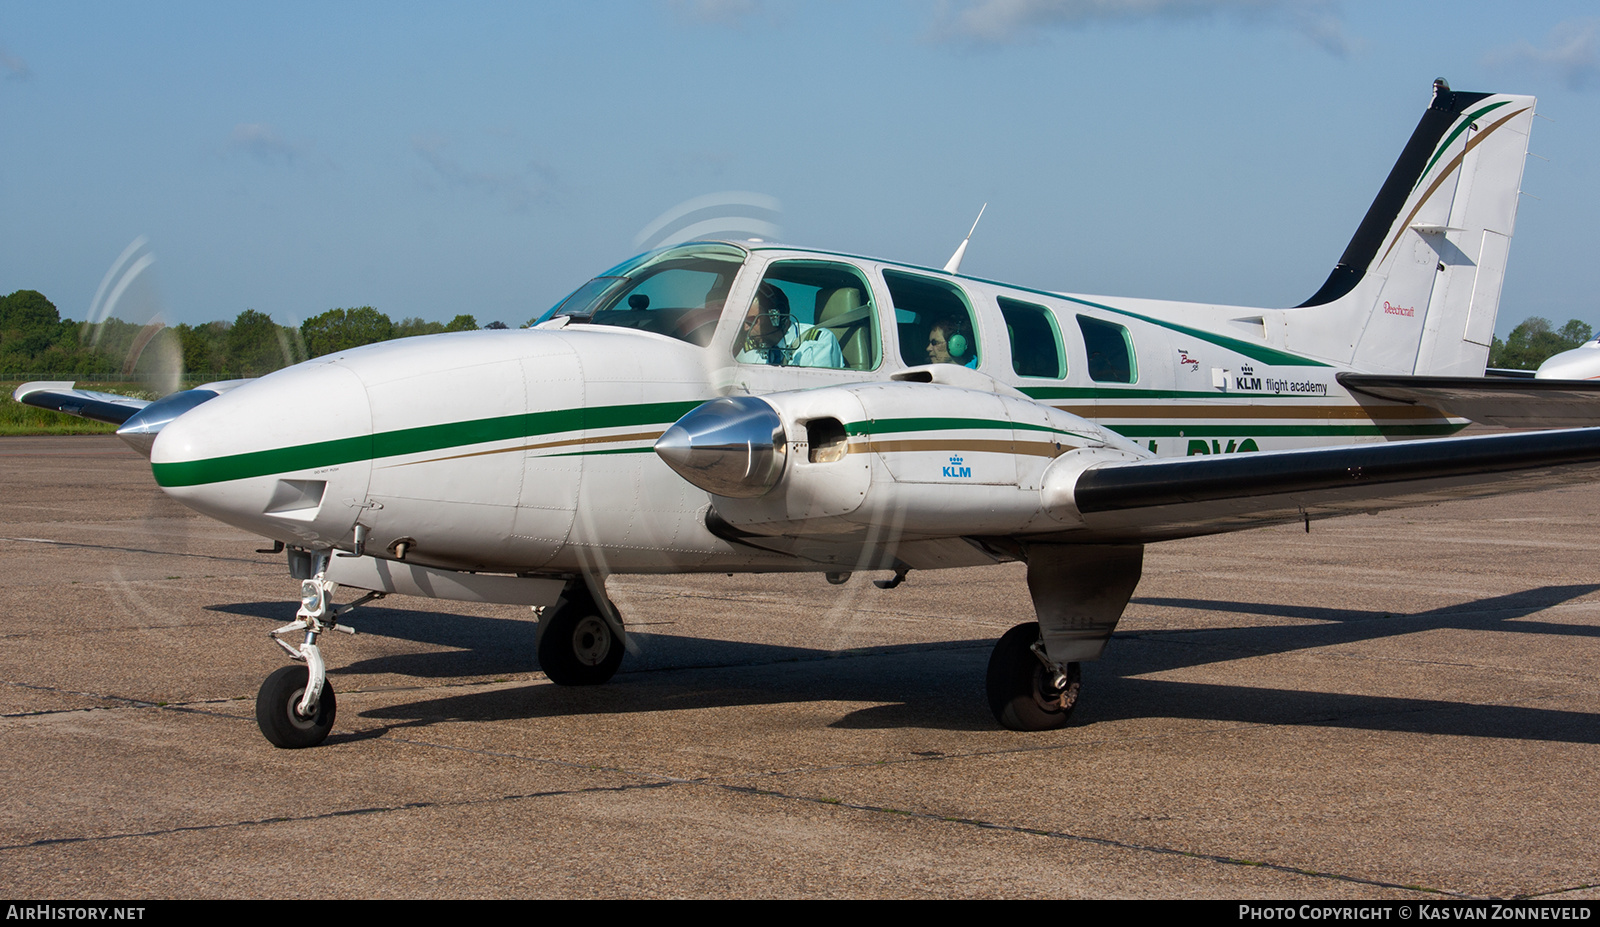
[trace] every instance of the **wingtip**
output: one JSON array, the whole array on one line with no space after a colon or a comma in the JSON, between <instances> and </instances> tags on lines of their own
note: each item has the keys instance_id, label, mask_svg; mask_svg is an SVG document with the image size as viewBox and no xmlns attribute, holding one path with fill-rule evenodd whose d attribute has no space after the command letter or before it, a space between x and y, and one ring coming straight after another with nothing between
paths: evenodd
<instances>
[{"instance_id":1,"label":"wingtip","mask_svg":"<svg viewBox=\"0 0 1600 927\"><path fill-rule=\"evenodd\" d=\"M12 397L17 402L26 402L25 397L31 393L52 390L69 390L75 388L75 381L31 381L20 384L13 392Z\"/></svg>"}]
</instances>

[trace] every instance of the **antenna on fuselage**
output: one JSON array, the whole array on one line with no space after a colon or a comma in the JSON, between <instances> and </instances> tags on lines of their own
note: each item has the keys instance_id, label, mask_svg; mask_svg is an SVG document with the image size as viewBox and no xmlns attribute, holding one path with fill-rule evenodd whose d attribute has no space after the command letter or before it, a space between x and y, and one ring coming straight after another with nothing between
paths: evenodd
<instances>
[{"instance_id":1,"label":"antenna on fuselage","mask_svg":"<svg viewBox=\"0 0 1600 927\"><path fill-rule=\"evenodd\" d=\"M985 202L967 235L960 244L951 258L944 266L943 270L948 273L957 273L972 235L988 203Z\"/></svg>"}]
</instances>

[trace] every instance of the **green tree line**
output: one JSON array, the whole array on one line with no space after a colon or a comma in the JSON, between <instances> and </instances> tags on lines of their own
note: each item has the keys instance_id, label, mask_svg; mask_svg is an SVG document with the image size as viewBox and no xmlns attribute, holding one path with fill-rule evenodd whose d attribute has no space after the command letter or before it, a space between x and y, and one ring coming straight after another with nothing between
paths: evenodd
<instances>
[{"instance_id":1,"label":"green tree line","mask_svg":"<svg viewBox=\"0 0 1600 927\"><path fill-rule=\"evenodd\" d=\"M1589 325L1576 319L1570 320L1558 330L1553 330L1550 321L1540 317L1530 317L1515 327L1504 341L1495 336L1492 343L1488 366L1495 368L1534 370L1551 356L1580 346L1593 336Z\"/></svg>"},{"instance_id":2,"label":"green tree line","mask_svg":"<svg viewBox=\"0 0 1600 927\"><path fill-rule=\"evenodd\" d=\"M445 332L476 330L480 327L473 315L459 314L447 324L412 317L395 322L371 306L332 309L305 320L298 328L278 325L264 312L246 308L232 322L220 321L155 329L114 319L93 326L61 318L55 305L38 291L20 290L0 298L0 379L15 380L22 376L106 379L120 377L133 378L176 354L187 381L259 376L301 360L397 338ZM1488 367L1532 370L1552 355L1579 346L1593 336L1590 326L1574 318L1556 330L1547 319L1532 316L1515 327L1505 340L1493 338ZM485 327L503 329L507 326L496 321Z\"/></svg>"},{"instance_id":3,"label":"green tree line","mask_svg":"<svg viewBox=\"0 0 1600 927\"><path fill-rule=\"evenodd\" d=\"M61 318L56 306L39 291L20 290L0 298L0 379L13 380L28 377L75 379L136 379L145 371L180 361L185 380L194 381L258 376L306 359L395 338L479 329L474 316L461 313L448 323L428 322L414 317L395 322L371 306L334 309L310 318L297 327L280 326L266 313L247 308L232 320L166 327L142 326L115 319L92 325ZM503 329L507 326L496 321L485 327Z\"/></svg>"}]
</instances>

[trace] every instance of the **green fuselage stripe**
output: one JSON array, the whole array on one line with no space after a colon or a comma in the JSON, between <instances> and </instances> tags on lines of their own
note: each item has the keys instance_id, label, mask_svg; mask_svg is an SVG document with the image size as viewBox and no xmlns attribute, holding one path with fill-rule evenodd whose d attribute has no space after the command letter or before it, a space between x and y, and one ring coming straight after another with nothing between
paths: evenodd
<instances>
[{"instance_id":1,"label":"green fuselage stripe","mask_svg":"<svg viewBox=\"0 0 1600 927\"><path fill-rule=\"evenodd\" d=\"M879 419L845 424L846 433L853 436L877 435L924 431L937 431L969 429L1034 431L1082 437L1077 433L1045 425L978 418L932 417L909 417L905 418Z\"/></svg>"},{"instance_id":2,"label":"green fuselage stripe","mask_svg":"<svg viewBox=\"0 0 1600 927\"><path fill-rule=\"evenodd\" d=\"M1245 422L1227 425L1123 424L1101 422L1104 426L1130 439L1160 437L1315 437L1384 436L1390 437L1413 436L1433 436L1453 434L1466 426L1451 423L1376 425L1261 425Z\"/></svg>"},{"instance_id":3,"label":"green fuselage stripe","mask_svg":"<svg viewBox=\"0 0 1600 927\"><path fill-rule=\"evenodd\" d=\"M1230 405L1249 406L1281 401L1288 407L1297 402L1338 400L1338 395L1326 396L1319 394L1225 394L1216 390L1202 391L1151 389L1128 387L1059 387L1025 386L1018 390L1034 400L1063 399L1112 400L1153 399L1182 399L1201 400L1222 410Z\"/></svg>"},{"instance_id":4,"label":"green fuselage stripe","mask_svg":"<svg viewBox=\"0 0 1600 927\"><path fill-rule=\"evenodd\" d=\"M671 423L701 403L701 399L688 401L545 411L403 429L341 439L190 461L153 464L152 470L158 484L165 487L192 486L338 465L359 460L374 459L581 430Z\"/></svg>"},{"instance_id":5,"label":"green fuselage stripe","mask_svg":"<svg viewBox=\"0 0 1600 927\"><path fill-rule=\"evenodd\" d=\"M395 430L373 434L199 460L152 464L156 483L165 487L192 486L328 467L353 462L584 430L670 424L700 404L700 400L546 411ZM1452 434L1464 427L1451 423L1268 425L1246 422L1229 425L1114 423L1102 423L1128 438L1175 437L1293 437L1424 436ZM845 431L854 436L971 429L1032 431L1082 437L1077 433L1045 425L978 418L944 417L910 417L849 423ZM1106 390L1071 387L1039 387L1025 390L1035 398L1106 398ZM1114 390L1118 398L1217 398L1207 393L1160 390ZM575 451L552 456L645 453L649 446ZM1115 407L1104 409L1106 419L1115 419ZM1226 402L1218 410L1219 416L1227 416Z\"/></svg>"},{"instance_id":6,"label":"green fuselage stripe","mask_svg":"<svg viewBox=\"0 0 1600 927\"><path fill-rule=\"evenodd\" d=\"M1263 363L1284 366L1329 367L1329 364L1275 349L1250 343L1242 340L1155 318L1134 312L1075 297L1057 294L1056 298L1132 318L1187 335L1233 351Z\"/></svg>"},{"instance_id":7,"label":"green fuselage stripe","mask_svg":"<svg viewBox=\"0 0 1600 927\"><path fill-rule=\"evenodd\" d=\"M200 460L152 464L152 472L158 485L165 487L183 487L306 469L332 466L372 458L373 435L355 437Z\"/></svg>"}]
</instances>

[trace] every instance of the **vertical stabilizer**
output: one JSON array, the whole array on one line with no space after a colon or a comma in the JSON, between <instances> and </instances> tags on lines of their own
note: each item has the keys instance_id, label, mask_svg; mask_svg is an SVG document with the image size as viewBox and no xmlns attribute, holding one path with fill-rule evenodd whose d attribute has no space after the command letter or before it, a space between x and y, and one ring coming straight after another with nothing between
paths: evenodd
<instances>
[{"instance_id":1,"label":"vertical stabilizer","mask_svg":"<svg viewBox=\"0 0 1600 927\"><path fill-rule=\"evenodd\" d=\"M1289 312L1289 338L1294 346L1374 373L1477 376L1483 373L1492 336L1515 217L1535 101L1533 97L1451 91L1443 81L1436 81L1433 100L1332 273L1313 297Z\"/></svg>"}]
</instances>

